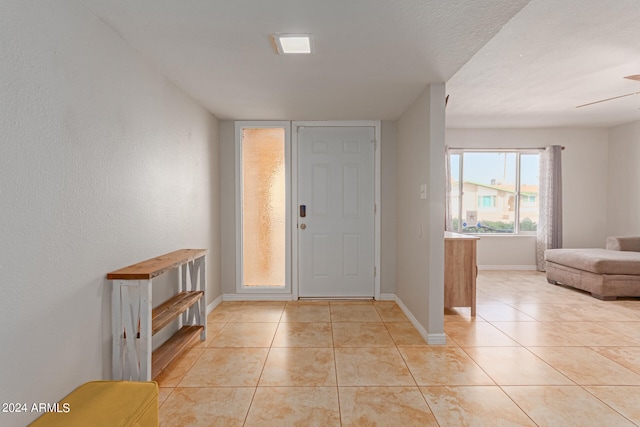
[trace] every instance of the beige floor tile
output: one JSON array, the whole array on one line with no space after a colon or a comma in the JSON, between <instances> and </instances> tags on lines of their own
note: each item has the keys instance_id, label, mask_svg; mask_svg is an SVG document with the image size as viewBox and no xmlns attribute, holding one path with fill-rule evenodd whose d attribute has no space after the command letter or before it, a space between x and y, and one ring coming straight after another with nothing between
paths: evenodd
<instances>
[{"instance_id":1,"label":"beige floor tile","mask_svg":"<svg viewBox=\"0 0 640 427\"><path fill-rule=\"evenodd\" d=\"M589 299L581 301L571 300L571 303L559 304L554 304L559 311L556 315L556 319L548 319L555 321L577 321L592 322L615 321L631 321L638 320L637 316L623 309L616 310L614 305L608 304L611 301L601 301L590 297Z\"/></svg>"},{"instance_id":2,"label":"beige floor tile","mask_svg":"<svg viewBox=\"0 0 640 427\"><path fill-rule=\"evenodd\" d=\"M423 337L419 334L415 327L409 322L394 322L386 324L387 329L393 340L396 346L414 347L415 346L427 346L427 344Z\"/></svg>"},{"instance_id":3,"label":"beige floor tile","mask_svg":"<svg viewBox=\"0 0 640 427\"><path fill-rule=\"evenodd\" d=\"M265 306L283 308L291 301L284 301L268 300L265 300L261 301L245 301L242 303L242 307L260 307Z\"/></svg>"},{"instance_id":4,"label":"beige floor tile","mask_svg":"<svg viewBox=\"0 0 640 427\"><path fill-rule=\"evenodd\" d=\"M487 293L479 290L476 290L476 303L479 304L501 304L503 303L499 298L492 294Z\"/></svg>"},{"instance_id":5,"label":"beige floor tile","mask_svg":"<svg viewBox=\"0 0 640 427\"><path fill-rule=\"evenodd\" d=\"M454 387L421 387L420 389L441 426L479 427L522 426L536 426L524 412L497 386L456 386Z\"/></svg>"},{"instance_id":6,"label":"beige floor tile","mask_svg":"<svg viewBox=\"0 0 640 427\"><path fill-rule=\"evenodd\" d=\"M505 283L504 288L493 292L494 293L499 295L499 299L501 303L506 304L512 305L519 304L537 304L542 303L545 301L537 295L530 292L525 291L514 288L509 287L511 283ZM555 298L554 301L558 301ZM487 289L482 289L485 291Z\"/></svg>"},{"instance_id":7,"label":"beige floor tile","mask_svg":"<svg viewBox=\"0 0 640 427\"><path fill-rule=\"evenodd\" d=\"M227 387L223 388L176 388L160 408L159 413L162 427L174 426L179 427L190 426L242 426L252 400L255 388L236 388Z\"/></svg>"},{"instance_id":8,"label":"beige floor tile","mask_svg":"<svg viewBox=\"0 0 640 427\"><path fill-rule=\"evenodd\" d=\"M417 387L339 387L339 397L342 426L414 426L418 427L427 426L439 426Z\"/></svg>"},{"instance_id":9,"label":"beige floor tile","mask_svg":"<svg viewBox=\"0 0 640 427\"><path fill-rule=\"evenodd\" d=\"M614 301L602 301L592 298L590 304L580 307L580 312L582 316L581 320L589 322L600 322L623 321L636 321L640 320L640 313L637 312L639 307L634 310L626 308L623 306L616 306Z\"/></svg>"},{"instance_id":10,"label":"beige floor tile","mask_svg":"<svg viewBox=\"0 0 640 427\"><path fill-rule=\"evenodd\" d=\"M192 345L195 347L201 347L205 348L209 346L217 336L222 329L223 329L226 324L225 322L219 322L207 321L207 337L205 341L197 341Z\"/></svg>"},{"instance_id":11,"label":"beige floor tile","mask_svg":"<svg viewBox=\"0 0 640 427\"><path fill-rule=\"evenodd\" d=\"M442 346L453 347L459 347L459 346L456 341L445 333L446 341L446 343Z\"/></svg>"},{"instance_id":12,"label":"beige floor tile","mask_svg":"<svg viewBox=\"0 0 640 427\"><path fill-rule=\"evenodd\" d=\"M321 299L316 300L310 299L298 299L300 300L295 300L287 301L285 307L288 306L300 306L304 305L309 306L327 306L331 305L329 300Z\"/></svg>"},{"instance_id":13,"label":"beige floor tile","mask_svg":"<svg viewBox=\"0 0 640 427\"><path fill-rule=\"evenodd\" d=\"M579 342L572 339L570 334L563 333L555 327L557 322L491 322L494 326L523 346L581 346Z\"/></svg>"},{"instance_id":14,"label":"beige floor tile","mask_svg":"<svg viewBox=\"0 0 640 427\"><path fill-rule=\"evenodd\" d=\"M601 322L598 324L615 332L619 333L637 341L640 342L640 322L632 321L634 322Z\"/></svg>"},{"instance_id":15,"label":"beige floor tile","mask_svg":"<svg viewBox=\"0 0 640 427\"><path fill-rule=\"evenodd\" d=\"M394 301L350 300L249 301L220 303L208 317L208 337L180 355L158 378L161 425L244 425L287 425L340 425L340 406L343 425L408 425L472 426L531 425L531 418L540 425L628 426L627 420L640 424L640 298L604 302L591 298L590 294L567 287L548 285L544 273L484 271L479 273L477 293L478 315L472 318L469 308L444 309L446 345L427 345Z\"/></svg>"},{"instance_id":16,"label":"beige floor tile","mask_svg":"<svg viewBox=\"0 0 640 427\"><path fill-rule=\"evenodd\" d=\"M640 385L640 375L636 374L628 369L587 347L530 347L529 349L539 357L575 382L580 385Z\"/></svg>"},{"instance_id":17,"label":"beige floor tile","mask_svg":"<svg viewBox=\"0 0 640 427\"><path fill-rule=\"evenodd\" d=\"M370 303L365 304L330 304L331 316L331 322L382 322L382 320L374 306Z\"/></svg>"},{"instance_id":18,"label":"beige floor tile","mask_svg":"<svg viewBox=\"0 0 640 427\"><path fill-rule=\"evenodd\" d=\"M366 305L373 306L374 302L373 300L369 299L364 299L360 300L356 299L357 300L330 300L329 303L330 306L334 306L355 305Z\"/></svg>"},{"instance_id":19,"label":"beige floor tile","mask_svg":"<svg viewBox=\"0 0 640 427\"><path fill-rule=\"evenodd\" d=\"M334 347L394 347L395 345L384 323L356 323L352 322L344 323L338 323L334 322L332 325Z\"/></svg>"},{"instance_id":20,"label":"beige floor tile","mask_svg":"<svg viewBox=\"0 0 640 427\"><path fill-rule=\"evenodd\" d=\"M287 304L284 311L281 321L284 322L331 322L330 309L328 304L319 305L307 304L300 304L294 305Z\"/></svg>"},{"instance_id":21,"label":"beige floor tile","mask_svg":"<svg viewBox=\"0 0 640 427\"><path fill-rule=\"evenodd\" d=\"M374 306L378 312L378 313L384 322L408 322L409 320L404 313L400 307L395 303L382 302L374 304Z\"/></svg>"},{"instance_id":22,"label":"beige floor tile","mask_svg":"<svg viewBox=\"0 0 640 427\"><path fill-rule=\"evenodd\" d=\"M415 382L403 360L396 348L335 348L335 355L338 386L416 386Z\"/></svg>"},{"instance_id":23,"label":"beige floor tile","mask_svg":"<svg viewBox=\"0 0 640 427\"><path fill-rule=\"evenodd\" d=\"M577 386L507 386L502 388L535 423L541 426L586 427L587 426L614 426L619 427L632 426L634 425L618 413L583 389Z\"/></svg>"},{"instance_id":24,"label":"beige floor tile","mask_svg":"<svg viewBox=\"0 0 640 427\"><path fill-rule=\"evenodd\" d=\"M488 321L529 321L534 322L536 320L530 316L506 304L477 304L476 311L477 315Z\"/></svg>"},{"instance_id":25,"label":"beige floor tile","mask_svg":"<svg viewBox=\"0 0 640 427\"><path fill-rule=\"evenodd\" d=\"M372 304L377 307L378 306L382 306L389 307L398 306L398 304L393 300L382 299L380 300L376 300L372 301Z\"/></svg>"},{"instance_id":26,"label":"beige floor tile","mask_svg":"<svg viewBox=\"0 0 640 427\"><path fill-rule=\"evenodd\" d=\"M463 350L499 385L573 385L573 382L523 347L468 347Z\"/></svg>"},{"instance_id":27,"label":"beige floor tile","mask_svg":"<svg viewBox=\"0 0 640 427\"><path fill-rule=\"evenodd\" d=\"M539 321L546 322L568 321L567 322L584 320L584 316L578 311L576 311L576 305L560 304L513 304L513 307Z\"/></svg>"},{"instance_id":28,"label":"beige floor tile","mask_svg":"<svg viewBox=\"0 0 640 427\"><path fill-rule=\"evenodd\" d=\"M340 418L337 389L336 387L258 387L246 420L245 427L259 426L264 427L302 426L317 427L323 427L340 426Z\"/></svg>"},{"instance_id":29,"label":"beige floor tile","mask_svg":"<svg viewBox=\"0 0 640 427\"><path fill-rule=\"evenodd\" d=\"M256 386L266 359L269 349L265 348L209 348L202 351L204 352L178 385L182 387L221 387L226 386L231 387Z\"/></svg>"},{"instance_id":30,"label":"beige floor tile","mask_svg":"<svg viewBox=\"0 0 640 427\"><path fill-rule=\"evenodd\" d=\"M242 323L236 322L229 322L225 326L211 342L210 347L270 347L277 329L279 323L266 323L246 322Z\"/></svg>"},{"instance_id":31,"label":"beige floor tile","mask_svg":"<svg viewBox=\"0 0 640 427\"><path fill-rule=\"evenodd\" d=\"M470 312L470 308L457 307L455 308L444 308L444 323L446 324L452 322L485 322L485 320L478 316L471 316Z\"/></svg>"},{"instance_id":32,"label":"beige floor tile","mask_svg":"<svg viewBox=\"0 0 640 427\"><path fill-rule=\"evenodd\" d=\"M611 360L621 365L638 374L640 374L640 346L636 347L592 347L592 349Z\"/></svg>"},{"instance_id":33,"label":"beige floor tile","mask_svg":"<svg viewBox=\"0 0 640 427\"><path fill-rule=\"evenodd\" d=\"M436 347L431 346L424 348L398 348L417 384L421 386L436 385L496 385L463 350L457 347Z\"/></svg>"},{"instance_id":34,"label":"beige floor tile","mask_svg":"<svg viewBox=\"0 0 640 427\"><path fill-rule=\"evenodd\" d=\"M158 390L158 405L161 406L167 399L173 391L175 389L172 387L159 387Z\"/></svg>"},{"instance_id":35,"label":"beige floor tile","mask_svg":"<svg viewBox=\"0 0 640 427\"><path fill-rule=\"evenodd\" d=\"M476 322L470 323L452 322L446 324L444 329L447 335L453 339L460 347L471 346L518 346L518 343L513 340L488 322Z\"/></svg>"},{"instance_id":36,"label":"beige floor tile","mask_svg":"<svg viewBox=\"0 0 640 427\"><path fill-rule=\"evenodd\" d=\"M207 318L208 322L226 323L232 319L235 314L237 310L236 309L228 310L222 310L216 309L210 313Z\"/></svg>"},{"instance_id":37,"label":"beige floor tile","mask_svg":"<svg viewBox=\"0 0 640 427\"><path fill-rule=\"evenodd\" d=\"M560 333L564 334L584 346L640 346L640 342L632 339L622 334L613 331L595 322L554 322L552 326Z\"/></svg>"},{"instance_id":38,"label":"beige floor tile","mask_svg":"<svg viewBox=\"0 0 640 427\"><path fill-rule=\"evenodd\" d=\"M620 318L614 320L617 321L625 320L628 321L640 321L640 298L631 298L627 299L620 299L612 303L615 307L615 311L620 314Z\"/></svg>"},{"instance_id":39,"label":"beige floor tile","mask_svg":"<svg viewBox=\"0 0 640 427\"><path fill-rule=\"evenodd\" d=\"M589 386L584 388L612 408L636 424L640 426L640 387L636 386Z\"/></svg>"},{"instance_id":40,"label":"beige floor tile","mask_svg":"<svg viewBox=\"0 0 640 427\"><path fill-rule=\"evenodd\" d=\"M309 322L295 323L285 323L281 322L279 325L273 341L273 347L327 347L329 348L333 346L332 329L331 323L313 323Z\"/></svg>"},{"instance_id":41,"label":"beige floor tile","mask_svg":"<svg viewBox=\"0 0 640 427\"><path fill-rule=\"evenodd\" d=\"M272 348L269 353L258 386L336 386L336 374L333 349L329 348Z\"/></svg>"},{"instance_id":42,"label":"beige floor tile","mask_svg":"<svg viewBox=\"0 0 640 427\"><path fill-rule=\"evenodd\" d=\"M194 347L181 353L154 379L158 384L159 387L176 387L182 379L192 367L203 353L205 349L197 347Z\"/></svg>"},{"instance_id":43,"label":"beige floor tile","mask_svg":"<svg viewBox=\"0 0 640 427\"><path fill-rule=\"evenodd\" d=\"M207 317L207 322L226 322L230 320L236 312L242 305L242 302L221 302Z\"/></svg>"},{"instance_id":44,"label":"beige floor tile","mask_svg":"<svg viewBox=\"0 0 640 427\"><path fill-rule=\"evenodd\" d=\"M232 317L229 321L232 322L279 322L284 310L284 305L257 305L244 305L237 309Z\"/></svg>"}]
</instances>

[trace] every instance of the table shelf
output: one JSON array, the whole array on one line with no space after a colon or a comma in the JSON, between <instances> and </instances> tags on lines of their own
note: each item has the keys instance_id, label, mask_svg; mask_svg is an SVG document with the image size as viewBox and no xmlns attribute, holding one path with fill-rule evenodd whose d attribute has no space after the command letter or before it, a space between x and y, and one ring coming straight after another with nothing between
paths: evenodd
<instances>
[{"instance_id":1,"label":"table shelf","mask_svg":"<svg viewBox=\"0 0 640 427\"><path fill-rule=\"evenodd\" d=\"M112 307L113 358L112 364L113 379L147 381L155 377L182 351L198 336L203 342L206 338L206 301L205 294L206 284L205 263L206 249L182 249L107 273L107 279L113 282ZM152 310L152 279L174 269L179 269L179 292ZM154 352L151 351L153 335L177 320L180 329ZM127 336L135 338L127 340Z\"/></svg>"}]
</instances>

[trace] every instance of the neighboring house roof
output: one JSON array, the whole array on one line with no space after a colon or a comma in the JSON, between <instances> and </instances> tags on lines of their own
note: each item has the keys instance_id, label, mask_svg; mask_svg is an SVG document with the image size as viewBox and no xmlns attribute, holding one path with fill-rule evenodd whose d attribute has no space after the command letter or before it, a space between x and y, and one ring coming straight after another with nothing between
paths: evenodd
<instances>
[{"instance_id":1,"label":"neighboring house roof","mask_svg":"<svg viewBox=\"0 0 640 427\"><path fill-rule=\"evenodd\" d=\"M502 184L498 185L493 185L476 182L475 181L465 180L462 184L469 184L504 192L515 194L515 190L513 189L513 185L506 185ZM538 186L530 185L522 185L520 193L521 195L534 196L539 195ZM452 181L452 184L457 184L457 181Z\"/></svg>"}]
</instances>

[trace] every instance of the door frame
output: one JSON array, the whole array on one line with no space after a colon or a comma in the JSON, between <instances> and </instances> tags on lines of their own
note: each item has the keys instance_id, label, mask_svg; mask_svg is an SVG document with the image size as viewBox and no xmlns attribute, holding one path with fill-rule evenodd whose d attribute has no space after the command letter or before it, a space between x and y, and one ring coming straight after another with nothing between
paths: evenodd
<instances>
[{"instance_id":1,"label":"door frame","mask_svg":"<svg viewBox=\"0 0 640 427\"><path fill-rule=\"evenodd\" d=\"M302 127L373 127L375 140L374 161L374 201L376 208L374 216L374 266L376 270L374 277L374 300L380 300L380 256L381 198L380 183L381 159L381 121L292 121L291 126L291 205L291 225L291 249L292 256L291 263L291 282L292 298L296 301L299 297L299 276L298 267L299 253L297 233L298 221L297 209L298 205L298 129Z\"/></svg>"}]
</instances>

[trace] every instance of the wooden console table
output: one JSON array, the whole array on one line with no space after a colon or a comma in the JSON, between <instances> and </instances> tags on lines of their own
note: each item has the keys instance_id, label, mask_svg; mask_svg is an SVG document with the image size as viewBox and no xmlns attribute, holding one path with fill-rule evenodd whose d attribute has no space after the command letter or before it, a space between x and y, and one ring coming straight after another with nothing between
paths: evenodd
<instances>
[{"instance_id":1,"label":"wooden console table","mask_svg":"<svg viewBox=\"0 0 640 427\"><path fill-rule=\"evenodd\" d=\"M445 242L445 253L444 308L459 307L470 307L472 316L476 316L476 278L477 274L476 253L476 243L479 237L456 233L449 232L445 232L444 236Z\"/></svg>"},{"instance_id":2,"label":"wooden console table","mask_svg":"<svg viewBox=\"0 0 640 427\"><path fill-rule=\"evenodd\" d=\"M206 340L206 303L205 292L206 286L205 263L206 249L182 249L123 268L107 274L107 279L112 280L113 285L112 298L112 323L113 345L112 376L114 380L127 380L148 381L155 377L183 350L199 335L201 341ZM173 269L180 269L180 292L152 310L152 279ZM180 329L152 354L152 336L176 319L181 317Z\"/></svg>"}]
</instances>

